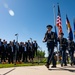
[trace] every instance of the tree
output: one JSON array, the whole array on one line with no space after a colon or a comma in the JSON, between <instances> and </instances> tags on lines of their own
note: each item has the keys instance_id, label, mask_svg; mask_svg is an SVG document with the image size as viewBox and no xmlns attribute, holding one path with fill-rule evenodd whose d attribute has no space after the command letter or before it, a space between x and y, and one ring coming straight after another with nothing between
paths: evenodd
<instances>
[{"instance_id":1,"label":"tree","mask_svg":"<svg viewBox=\"0 0 75 75\"><path fill-rule=\"evenodd\" d=\"M45 56L45 51L39 50L37 50L37 57L42 58L46 57Z\"/></svg>"}]
</instances>

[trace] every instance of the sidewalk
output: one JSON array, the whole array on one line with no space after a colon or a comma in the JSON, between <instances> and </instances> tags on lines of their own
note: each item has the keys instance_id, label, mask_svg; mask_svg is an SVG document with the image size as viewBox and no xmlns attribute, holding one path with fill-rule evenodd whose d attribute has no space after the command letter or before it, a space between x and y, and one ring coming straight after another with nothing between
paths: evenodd
<instances>
[{"instance_id":1,"label":"sidewalk","mask_svg":"<svg viewBox=\"0 0 75 75\"><path fill-rule=\"evenodd\" d=\"M72 67L69 65L65 67L60 67L60 65L57 65L57 68L51 68L48 70L44 65L42 66L34 66L22 67L8 68L6 68L0 69L0 75L75 75L75 66Z\"/></svg>"}]
</instances>

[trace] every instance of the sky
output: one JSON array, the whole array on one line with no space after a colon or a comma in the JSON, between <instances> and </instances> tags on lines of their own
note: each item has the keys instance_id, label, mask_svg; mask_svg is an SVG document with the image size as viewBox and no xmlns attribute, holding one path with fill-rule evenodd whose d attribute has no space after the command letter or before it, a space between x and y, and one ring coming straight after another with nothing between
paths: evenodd
<instances>
[{"instance_id":1,"label":"sky","mask_svg":"<svg viewBox=\"0 0 75 75\"><path fill-rule=\"evenodd\" d=\"M43 43L42 41L44 37L45 33L47 29L46 28L47 25L50 24L53 26L54 26L54 20L53 5L55 5L55 13L57 18L57 3L59 3L61 15L62 23L62 28L64 33L64 37L66 37L67 39L68 35L66 27L66 13L68 17L73 31L74 31L73 28L74 28L73 25L73 20L75 17L75 0L0 0L0 37L3 41L5 39L8 43L11 39L11 41L15 39L16 41L16 37L15 34L18 33L18 41L21 42L21 41L25 42L31 38L33 39L31 40L36 40L38 44L41 48L42 50L46 52L46 57L47 55L47 50L46 43ZM51 30L54 31L54 28Z\"/></svg>"}]
</instances>

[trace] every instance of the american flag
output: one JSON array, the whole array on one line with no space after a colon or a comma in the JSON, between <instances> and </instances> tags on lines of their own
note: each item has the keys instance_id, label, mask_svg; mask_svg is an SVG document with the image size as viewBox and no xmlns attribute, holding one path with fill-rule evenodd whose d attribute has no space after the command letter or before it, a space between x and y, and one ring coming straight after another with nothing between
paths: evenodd
<instances>
[{"instance_id":1,"label":"american flag","mask_svg":"<svg viewBox=\"0 0 75 75\"><path fill-rule=\"evenodd\" d=\"M19 33L15 34L15 36L19 35L17 34Z\"/></svg>"},{"instance_id":2,"label":"american flag","mask_svg":"<svg viewBox=\"0 0 75 75\"><path fill-rule=\"evenodd\" d=\"M58 12L56 24L58 28L58 36L62 33L62 29L61 18L60 9L58 4Z\"/></svg>"}]
</instances>

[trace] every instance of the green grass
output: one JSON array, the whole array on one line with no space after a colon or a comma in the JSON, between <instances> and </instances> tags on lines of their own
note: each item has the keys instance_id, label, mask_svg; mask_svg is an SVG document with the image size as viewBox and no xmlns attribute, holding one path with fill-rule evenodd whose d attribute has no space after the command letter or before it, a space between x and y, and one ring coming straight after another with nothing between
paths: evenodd
<instances>
[{"instance_id":1,"label":"green grass","mask_svg":"<svg viewBox=\"0 0 75 75\"><path fill-rule=\"evenodd\" d=\"M0 68L7 68L14 67L27 66L36 66L45 65L45 64L47 60L47 58L39 58L38 60L37 56L35 59L34 57L34 64L30 63L25 63L19 64L13 65L15 64L1 64L0 62ZM40 63L38 63L39 60Z\"/></svg>"},{"instance_id":2,"label":"green grass","mask_svg":"<svg viewBox=\"0 0 75 75\"><path fill-rule=\"evenodd\" d=\"M45 65L45 63L38 63L40 64L36 63L32 64L33 63L24 63L22 64L15 64L17 65L11 64L0 64L0 68L6 68L15 67L28 66L36 66Z\"/></svg>"}]
</instances>

